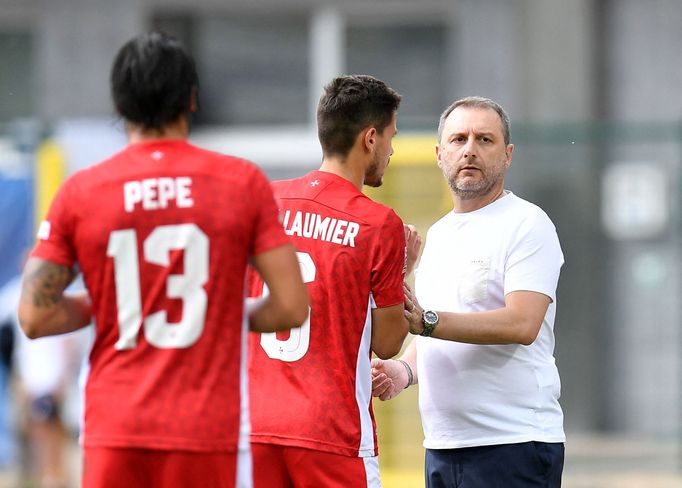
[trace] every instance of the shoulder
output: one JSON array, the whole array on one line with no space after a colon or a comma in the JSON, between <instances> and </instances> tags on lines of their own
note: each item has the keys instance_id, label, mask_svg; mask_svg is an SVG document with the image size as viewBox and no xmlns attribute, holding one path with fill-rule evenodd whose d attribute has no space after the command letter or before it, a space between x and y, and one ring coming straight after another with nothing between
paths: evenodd
<instances>
[{"instance_id":1,"label":"shoulder","mask_svg":"<svg viewBox=\"0 0 682 488\"><path fill-rule=\"evenodd\" d=\"M88 167L80 169L65 178L60 187L59 193L61 194L61 198L65 197L70 198L80 195L89 187L96 185L99 180L106 178L107 164L110 160L106 160Z\"/></svg>"},{"instance_id":2,"label":"shoulder","mask_svg":"<svg viewBox=\"0 0 682 488\"><path fill-rule=\"evenodd\" d=\"M522 227L526 227L529 231L533 229L548 229L555 230L554 224L546 212L538 205L515 195L513 193L509 195L510 199L509 204L509 211L516 213L516 219Z\"/></svg>"},{"instance_id":3,"label":"shoulder","mask_svg":"<svg viewBox=\"0 0 682 488\"><path fill-rule=\"evenodd\" d=\"M199 154L208 161L211 161L213 164L227 166L229 167L229 172L235 176L240 176L245 175L258 178L265 176L262 169L253 162L244 158L233 155L225 154L193 146Z\"/></svg>"},{"instance_id":4,"label":"shoulder","mask_svg":"<svg viewBox=\"0 0 682 488\"><path fill-rule=\"evenodd\" d=\"M383 220L402 224L402 220L400 218L392 208L388 206L373 200L363 194L360 198L366 202L365 204L367 209L369 213L379 216Z\"/></svg>"},{"instance_id":5,"label":"shoulder","mask_svg":"<svg viewBox=\"0 0 682 488\"><path fill-rule=\"evenodd\" d=\"M297 178L281 180L275 180L270 183L272 187L274 192L279 196L285 196L291 194L295 192L299 189L304 186L305 182L305 177L299 177Z\"/></svg>"},{"instance_id":6,"label":"shoulder","mask_svg":"<svg viewBox=\"0 0 682 488\"><path fill-rule=\"evenodd\" d=\"M373 224L379 228L384 229L398 228L403 233L403 221L392 208L371 199L363 194L356 196L356 202L357 208L351 208L351 211L357 213L359 217L368 222Z\"/></svg>"},{"instance_id":7,"label":"shoulder","mask_svg":"<svg viewBox=\"0 0 682 488\"><path fill-rule=\"evenodd\" d=\"M507 241L511 248L517 250L543 248L561 254L561 246L555 225L547 214L540 206L518 197L514 196L512 203L514 215L509 215L505 223L500 223L501 229L505 229L509 238Z\"/></svg>"}]
</instances>

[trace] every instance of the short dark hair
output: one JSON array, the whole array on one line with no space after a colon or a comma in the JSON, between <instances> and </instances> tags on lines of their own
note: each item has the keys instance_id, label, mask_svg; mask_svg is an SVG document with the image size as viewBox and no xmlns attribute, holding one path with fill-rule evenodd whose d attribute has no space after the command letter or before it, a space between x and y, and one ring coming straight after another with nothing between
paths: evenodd
<instances>
[{"instance_id":1,"label":"short dark hair","mask_svg":"<svg viewBox=\"0 0 682 488\"><path fill-rule=\"evenodd\" d=\"M447 118L456 108L461 106L473 108L493 109L500 117L505 145L509 145L511 140L511 125L509 116L503 108L496 102L488 98L477 96L470 96L456 101L446 108L440 116L438 130L438 142L441 142L443 127Z\"/></svg>"},{"instance_id":2,"label":"short dark hair","mask_svg":"<svg viewBox=\"0 0 682 488\"><path fill-rule=\"evenodd\" d=\"M364 129L371 126L382 132L391 121L400 104L402 96L379 79L366 75L348 75L335 78L325 86L324 92L319 101L317 112L318 135L324 155L337 155L343 157L347 156L359 133Z\"/></svg>"},{"instance_id":3,"label":"short dark hair","mask_svg":"<svg viewBox=\"0 0 682 488\"><path fill-rule=\"evenodd\" d=\"M198 78L194 61L191 56L177 39L162 32L151 32L133 38L121 47L113 63L110 76L112 98L117 112L127 121L147 129L158 129L178 119L182 115L190 112L192 92L198 88Z\"/></svg>"}]
</instances>

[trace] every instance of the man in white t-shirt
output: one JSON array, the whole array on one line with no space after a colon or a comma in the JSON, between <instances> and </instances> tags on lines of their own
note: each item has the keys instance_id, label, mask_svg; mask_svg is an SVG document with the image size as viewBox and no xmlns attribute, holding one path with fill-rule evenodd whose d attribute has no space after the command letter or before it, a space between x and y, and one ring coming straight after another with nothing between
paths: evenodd
<instances>
[{"instance_id":1,"label":"man in white t-shirt","mask_svg":"<svg viewBox=\"0 0 682 488\"><path fill-rule=\"evenodd\" d=\"M560 382L553 354L556 287L564 259L554 225L543 210L504 189L504 175L512 160L509 117L495 101L479 97L469 97L451 104L441 116L436 151L438 164L450 186L455 209L430 227L415 280L416 297L406 288L405 314L416 337L399 360L373 360L373 394L386 401L410 385L419 382L419 404L425 438L427 488L560 487L563 467L564 449L563 413L559 404Z\"/></svg>"}]
</instances>

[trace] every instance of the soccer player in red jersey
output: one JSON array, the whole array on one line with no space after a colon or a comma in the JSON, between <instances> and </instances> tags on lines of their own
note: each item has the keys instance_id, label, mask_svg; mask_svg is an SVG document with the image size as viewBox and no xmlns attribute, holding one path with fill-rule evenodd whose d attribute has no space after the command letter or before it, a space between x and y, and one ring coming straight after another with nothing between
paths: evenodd
<instances>
[{"instance_id":1,"label":"soccer player in red jersey","mask_svg":"<svg viewBox=\"0 0 682 488\"><path fill-rule=\"evenodd\" d=\"M30 338L65 333L85 326L95 317L95 339L89 358L89 371L85 394L83 486L88 488L219 487L251 486L246 413L246 329L267 332L297 327L307 318L308 298L292 244L281 226L273 193L264 174L250 162L200 149L187 142L190 113L196 108L197 76L193 60L177 40L158 32L133 38L117 53L110 76L114 105L125 122L130 144L109 159L73 175L61 187L38 233L39 241L25 267L19 314L22 328ZM244 281L248 261L263 275L271 293L243 320ZM73 296L62 293L74 276L76 264L82 271L88 294Z\"/></svg>"},{"instance_id":2,"label":"soccer player in red jersey","mask_svg":"<svg viewBox=\"0 0 682 488\"><path fill-rule=\"evenodd\" d=\"M250 334L249 373L255 487L263 488L316 487L380 487L375 426L371 403L371 352L382 358L389 358L399 351L408 330L403 311L403 283L407 264L405 232L402 221L391 209L373 201L361 192L362 185L379 187L392 152L392 139L397 132L396 119L401 96L381 81L369 76L341 76L327 84L318 106L318 135L324 152L321 168L300 178L273 183L283 226L295 243L304 281L308 284L311 303L309 316L302 327L287 333ZM262 292L262 282L255 278L250 289L255 297Z\"/></svg>"}]
</instances>

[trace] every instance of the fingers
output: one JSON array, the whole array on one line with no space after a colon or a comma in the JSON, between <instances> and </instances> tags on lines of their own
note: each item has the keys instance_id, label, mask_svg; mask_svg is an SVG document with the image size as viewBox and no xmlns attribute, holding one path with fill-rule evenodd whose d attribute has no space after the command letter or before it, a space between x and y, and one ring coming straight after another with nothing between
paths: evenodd
<instances>
[{"instance_id":1,"label":"fingers","mask_svg":"<svg viewBox=\"0 0 682 488\"><path fill-rule=\"evenodd\" d=\"M379 397L380 400L384 401L389 400L396 396L395 393L394 388L390 388L392 389L389 389L381 395Z\"/></svg>"},{"instance_id":2,"label":"fingers","mask_svg":"<svg viewBox=\"0 0 682 488\"><path fill-rule=\"evenodd\" d=\"M421 246L421 238L415 226L410 224L404 224L404 229L406 246L407 264L407 269L406 267L407 274L410 274L414 268L418 257Z\"/></svg>"},{"instance_id":3,"label":"fingers","mask_svg":"<svg viewBox=\"0 0 682 488\"><path fill-rule=\"evenodd\" d=\"M403 289L405 297L405 303L411 305L408 307L406 306L407 309L417 308L419 304L418 303L414 294L407 283L403 283Z\"/></svg>"},{"instance_id":4,"label":"fingers","mask_svg":"<svg viewBox=\"0 0 682 488\"><path fill-rule=\"evenodd\" d=\"M404 224L404 227L405 239L407 243L413 234L417 233L416 228L414 225L410 224Z\"/></svg>"},{"instance_id":5,"label":"fingers","mask_svg":"<svg viewBox=\"0 0 682 488\"><path fill-rule=\"evenodd\" d=\"M408 250L408 254L415 259L417 256L421 247L421 237L414 225L404 225L406 246Z\"/></svg>"},{"instance_id":6,"label":"fingers","mask_svg":"<svg viewBox=\"0 0 682 488\"><path fill-rule=\"evenodd\" d=\"M372 382L372 397L380 397L383 401L387 398L381 398L383 396L385 397L389 391L393 389L393 382L386 374L382 373L377 373L375 376L375 372L373 369L372 374L373 375Z\"/></svg>"},{"instance_id":7,"label":"fingers","mask_svg":"<svg viewBox=\"0 0 682 488\"><path fill-rule=\"evenodd\" d=\"M423 310L417 301L408 284L404 283L404 292L405 296L404 305L405 306L404 315L408 322L409 328L409 332L412 334L420 334L423 330L422 316Z\"/></svg>"},{"instance_id":8,"label":"fingers","mask_svg":"<svg viewBox=\"0 0 682 488\"><path fill-rule=\"evenodd\" d=\"M405 294L404 305L405 309L407 312L411 312L414 310L415 306L413 300L411 299L406 295Z\"/></svg>"},{"instance_id":9,"label":"fingers","mask_svg":"<svg viewBox=\"0 0 682 488\"><path fill-rule=\"evenodd\" d=\"M411 242L421 238L415 226L411 224L404 224L404 228L405 238L406 242Z\"/></svg>"}]
</instances>

